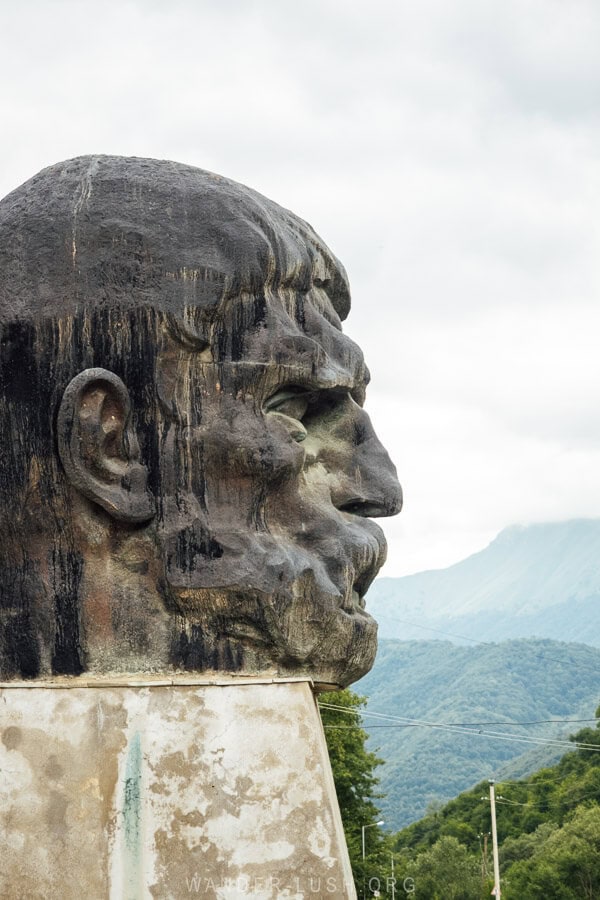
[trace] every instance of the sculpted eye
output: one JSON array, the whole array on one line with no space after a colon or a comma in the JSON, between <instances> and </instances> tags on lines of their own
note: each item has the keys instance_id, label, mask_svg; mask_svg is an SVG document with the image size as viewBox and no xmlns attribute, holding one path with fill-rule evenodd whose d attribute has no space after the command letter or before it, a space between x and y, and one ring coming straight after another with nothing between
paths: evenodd
<instances>
[{"instance_id":1,"label":"sculpted eye","mask_svg":"<svg viewBox=\"0 0 600 900\"><path fill-rule=\"evenodd\" d=\"M332 428L332 418L343 414L344 405L352 399L350 391L343 389L312 390L306 387L289 385L280 389L267 400L263 407L264 412L274 414L281 417L280 421L285 423L292 438L299 442L303 442L312 430Z\"/></svg>"},{"instance_id":2,"label":"sculpted eye","mask_svg":"<svg viewBox=\"0 0 600 900\"><path fill-rule=\"evenodd\" d=\"M266 403L264 409L268 412L276 412L287 416L298 421L302 421L310 405L314 395L302 388L284 388L275 393Z\"/></svg>"},{"instance_id":3,"label":"sculpted eye","mask_svg":"<svg viewBox=\"0 0 600 900\"><path fill-rule=\"evenodd\" d=\"M284 423L288 429L291 437L297 442L303 442L307 436L307 432L302 422L310 407L315 395L305 388L289 386L279 390L268 399L264 406L264 411L282 417L278 420Z\"/></svg>"}]
</instances>

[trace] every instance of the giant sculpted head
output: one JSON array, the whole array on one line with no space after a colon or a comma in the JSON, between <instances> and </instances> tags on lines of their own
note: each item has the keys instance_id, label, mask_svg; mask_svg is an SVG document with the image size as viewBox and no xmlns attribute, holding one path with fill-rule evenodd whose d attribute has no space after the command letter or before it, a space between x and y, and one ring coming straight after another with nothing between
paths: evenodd
<instances>
[{"instance_id":1,"label":"giant sculpted head","mask_svg":"<svg viewBox=\"0 0 600 900\"><path fill-rule=\"evenodd\" d=\"M250 189L201 170L169 162L99 156L74 159L45 170L0 202L0 676L5 679L108 673L210 671L312 676L317 682L344 685L366 673L375 658L376 624L364 609L364 594L385 559L385 541L375 518L398 513L402 499L394 468L362 408L368 376L360 350L340 329L350 305L346 272L308 224Z\"/></svg>"}]
</instances>

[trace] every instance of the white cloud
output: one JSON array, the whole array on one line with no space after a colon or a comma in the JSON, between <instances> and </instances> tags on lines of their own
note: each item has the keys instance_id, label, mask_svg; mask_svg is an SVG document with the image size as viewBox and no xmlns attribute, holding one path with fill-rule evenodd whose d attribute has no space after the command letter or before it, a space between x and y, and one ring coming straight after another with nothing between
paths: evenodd
<instances>
[{"instance_id":1,"label":"white cloud","mask_svg":"<svg viewBox=\"0 0 600 900\"><path fill-rule=\"evenodd\" d=\"M102 152L171 158L208 168L250 184L311 221L348 267L356 302L347 327L364 346L374 377L370 395L374 417L398 462L407 497L406 512L391 525L390 573L444 564L484 544L500 528L513 521L600 514L600 427L597 413L600 357L597 352L599 275L600 7L594 0L371 0L306 0L302 3L189 0L105 0L102 6L82 0L26 1L3 8L0 35L0 194L4 194L44 166L73 155Z\"/></svg>"}]
</instances>

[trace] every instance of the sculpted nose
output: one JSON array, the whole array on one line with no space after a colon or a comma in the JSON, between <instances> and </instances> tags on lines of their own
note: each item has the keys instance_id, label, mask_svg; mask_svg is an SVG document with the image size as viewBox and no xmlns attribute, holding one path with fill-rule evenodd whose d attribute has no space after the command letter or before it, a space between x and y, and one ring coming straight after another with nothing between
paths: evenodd
<instances>
[{"instance_id":1,"label":"sculpted nose","mask_svg":"<svg viewBox=\"0 0 600 900\"><path fill-rule=\"evenodd\" d=\"M396 469L387 452L380 442L366 413L360 408L358 414L347 431L343 464L337 472L332 492L332 499L335 506L342 511L364 517L384 517L396 515L401 511L403 499L402 489L397 477Z\"/></svg>"}]
</instances>

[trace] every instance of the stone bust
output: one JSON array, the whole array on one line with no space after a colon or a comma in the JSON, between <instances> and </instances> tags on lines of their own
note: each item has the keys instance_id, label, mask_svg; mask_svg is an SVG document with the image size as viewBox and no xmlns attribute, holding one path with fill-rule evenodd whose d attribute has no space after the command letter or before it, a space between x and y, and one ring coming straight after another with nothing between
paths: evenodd
<instances>
[{"instance_id":1,"label":"stone bust","mask_svg":"<svg viewBox=\"0 0 600 900\"><path fill-rule=\"evenodd\" d=\"M210 173L173 162L90 155L47 168L0 202L0 679L42 679L58 675L210 671L249 674L307 675L324 684L346 685L369 671L376 650L376 624L364 608L364 594L385 559L385 540L374 518L397 514L402 502L395 470L362 407L368 375L360 349L340 329L351 303L345 270L307 223L250 189Z\"/></svg>"}]
</instances>

